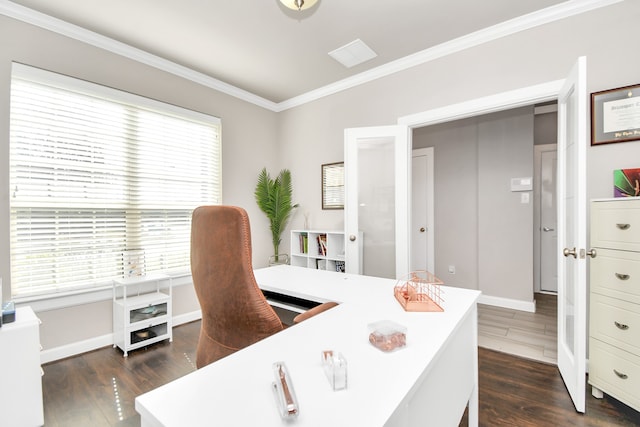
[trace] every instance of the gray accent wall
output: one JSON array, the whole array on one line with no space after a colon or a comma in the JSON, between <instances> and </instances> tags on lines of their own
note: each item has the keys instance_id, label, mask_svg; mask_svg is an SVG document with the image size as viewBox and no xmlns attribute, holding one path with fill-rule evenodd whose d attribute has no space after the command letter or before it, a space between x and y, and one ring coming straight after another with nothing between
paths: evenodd
<instances>
[{"instance_id":1,"label":"gray accent wall","mask_svg":"<svg viewBox=\"0 0 640 427\"><path fill-rule=\"evenodd\" d=\"M511 192L510 178L533 177L533 106L478 117L416 129L413 135L413 148L434 147L435 237L435 274L450 285L480 290L486 295L529 302L533 301L533 208L532 191L529 203L520 203L521 192ZM449 266L455 266L455 274L449 273Z\"/></svg>"}]
</instances>

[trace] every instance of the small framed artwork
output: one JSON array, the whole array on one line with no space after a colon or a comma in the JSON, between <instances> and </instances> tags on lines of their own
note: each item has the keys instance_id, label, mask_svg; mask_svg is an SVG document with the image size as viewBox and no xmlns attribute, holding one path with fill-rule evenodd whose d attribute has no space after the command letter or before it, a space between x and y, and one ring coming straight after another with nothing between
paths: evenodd
<instances>
[{"instance_id":1,"label":"small framed artwork","mask_svg":"<svg viewBox=\"0 0 640 427\"><path fill-rule=\"evenodd\" d=\"M595 145L640 140L640 85L634 85L598 92L591 93L591 146Z\"/></svg>"},{"instance_id":2,"label":"small framed artwork","mask_svg":"<svg viewBox=\"0 0 640 427\"><path fill-rule=\"evenodd\" d=\"M322 164L322 209L344 209L344 201L345 197L344 192L344 162L337 162L339 163Z\"/></svg>"},{"instance_id":3,"label":"small framed artwork","mask_svg":"<svg viewBox=\"0 0 640 427\"><path fill-rule=\"evenodd\" d=\"M640 196L640 168L621 169L614 170L614 197L636 197Z\"/></svg>"}]
</instances>

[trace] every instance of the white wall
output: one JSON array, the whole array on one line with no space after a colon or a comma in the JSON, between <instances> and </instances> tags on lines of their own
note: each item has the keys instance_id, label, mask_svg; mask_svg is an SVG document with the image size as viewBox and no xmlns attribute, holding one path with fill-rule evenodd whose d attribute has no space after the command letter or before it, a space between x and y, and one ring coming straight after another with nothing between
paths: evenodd
<instances>
[{"instance_id":1,"label":"white wall","mask_svg":"<svg viewBox=\"0 0 640 427\"><path fill-rule=\"evenodd\" d=\"M300 228L304 221L303 212L309 212L312 228L343 229L343 211L322 211L321 206L320 165L343 160L343 131L349 127L395 124L399 117L510 90L564 78L578 56L588 56L588 90L592 92L638 83L639 56L633 54L633 45L640 37L640 1L628 0L621 3L532 29L448 56L281 113L275 114L195 84L76 41L0 16L0 274L3 278L4 296L9 295L8 192L8 134L10 65L13 60L82 78L221 117L223 125L223 199L225 203L242 205L248 210L252 225L255 265L264 265L271 250L266 219L254 204L253 191L256 174L264 166L274 173L285 166L292 171L295 201L301 205L289 228ZM589 148L588 153L588 197L610 197L613 168L639 167L640 141ZM80 320L75 310L62 310L48 314L42 328L42 337L50 345L64 345L71 339L83 339L92 334L103 334L110 323L110 302L106 301L90 308L97 320L95 330L72 337L59 331ZM288 239L284 237L283 252L288 251Z\"/></svg>"},{"instance_id":2,"label":"white wall","mask_svg":"<svg viewBox=\"0 0 640 427\"><path fill-rule=\"evenodd\" d=\"M262 166L277 172L282 164L278 161L277 114L191 82L91 46L0 15L0 277L2 277L4 298L9 300L10 290L9 238L9 105L11 62L16 61L134 93L216 116L222 118L223 203L243 206L248 212L252 226L255 266L265 266L271 252L270 235L266 218L256 205L253 194L256 179ZM112 315L111 300L107 299L93 303L45 311L39 310L37 314L42 319L41 338L45 351L110 334L112 330ZM176 289L174 300L175 316L197 311L199 307L191 285L184 285Z\"/></svg>"},{"instance_id":3,"label":"white wall","mask_svg":"<svg viewBox=\"0 0 640 427\"><path fill-rule=\"evenodd\" d=\"M633 42L640 37L640 28L635 24L640 16L640 4L635 0L620 3L525 31L433 61L281 113L279 118L281 127L280 140L283 162L292 169L297 199L302 209L310 211L313 227L342 228L342 219L339 213L320 210L319 164L342 160L343 129L350 127L395 124L400 117L511 90L564 78L578 57L585 54L588 59L588 88L590 92L637 83L640 58L628 54ZM609 183L609 171L598 171L602 156L620 157L626 163L633 161L620 152L638 153L637 142L591 148L589 152L590 171L589 192L591 197L600 197L603 178ZM302 214L294 219L296 228L303 224Z\"/></svg>"},{"instance_id":4,"label":"white wall","mask_svg":"<svg viewBox=\"0 0 640 427\"><path fill-rule=\"evenodd\" d=\"M311 213L314 227L342 228L342 218L334 212L322 212L317 174L310 175L305 172L318 169L320 163L342 161L343 128L395 124L400 117L512 90L565 78L578 56L586 55L588 60L588 91L593 92L638 83L637 71L640 67L640 57L628 53L634 41L640 39L640 1L626 1L620 3L525 31L433 61L281 113L280 122L283 129L280 142L284 162L290 166L296 179L298 202ZM612 170L621 167L639 167L640 141L588 148L588 197L611 197ZM436 255L451 248L440 245L436 236ZM472 287L473 277L463 285ZM474 245L468 236L465 244ZM303 220L295 217L297 227ZM508 298L508 292L500 295ZM475 269L470 259L471 270Z\"/></svg>"}]
</instances>

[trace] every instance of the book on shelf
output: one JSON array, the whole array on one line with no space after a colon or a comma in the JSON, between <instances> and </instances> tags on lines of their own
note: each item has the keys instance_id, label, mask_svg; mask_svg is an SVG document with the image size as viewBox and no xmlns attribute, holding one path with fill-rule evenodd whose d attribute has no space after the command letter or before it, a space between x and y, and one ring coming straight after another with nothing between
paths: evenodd
<instances>
[{"instance_id":1,"label":"book on shelf","mask_svg":"<svg viewBox=\"0 0 640 427\"><path fill-rule=\"evenodd\" d=\"M306 233L301 233L299 234L300 252L304 254L308 253L308 234Z\"/></svg>"},{"instance_id":2,"label":"book on shelf","mask_svg":"<svg viewBox=\"0 0 640 427\"><path fill-rule=\"evenodd\" d=\"M317 236L318 246L318 251L319 255L326 256L327 254L327 235L323 233Z\"/></svg>"}]
</instances>

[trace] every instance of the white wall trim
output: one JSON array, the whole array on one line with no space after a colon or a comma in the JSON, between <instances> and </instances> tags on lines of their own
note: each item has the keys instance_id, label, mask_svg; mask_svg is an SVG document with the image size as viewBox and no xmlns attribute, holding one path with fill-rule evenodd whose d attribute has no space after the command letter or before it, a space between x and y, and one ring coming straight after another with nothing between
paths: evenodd
<instances>
[{"instance_id":1,"label":"white wall trim","mask_svg":"<svg viewBox=\"0 0 640 427\"><path fill-rule=\"evenodd\" d=\"M272 111L281 112L398 72L420 65L451 54L529 29L617 3L624 0L570 0L472 33L388 63L367 71L281 102L276 103L224 82L131 46L64 21L16 4L6 0L0 0L0 14L19 20L86 43L167 72Z\"/></svg>"},{"instance_id":2,"label":"white wall trim","mask_svg":"<svg viewBox=\"0 0 640 427\"><path fill-rule=\"evenodd\" d=\"M479 303L488 305L495 306L512 309L534 313L536 308L536 304L535 300L530 302L499 297L490 296L482 294L479 299Z\"/></svg>"},{"instance_id":3,"label":"white wall trim","mask_svg":"<svg viewBox=\"0 0 640 427\"><path fill-rule=\"evenodd\" d=\"M49 349L44 349L41 353L41 364L47 363L73 356L98 349L103 347L112 346L114 345L113 333L107 334ZM197 310L192 312L181 314L172 318L173 327L201 319L202 315L201 310Z\"/></svg>"},{"instance_id":4,"label":"white wall trim","mask_svg":"<svg viewBox=\"0 0 640 427\"><path fill-rule=\"evenodd\" d=\"M529 29L580 14L588 11L617 3L624 0L572 0L525 15L492 26L424 50L377 67L356 75L325 86L279 103L277 111L283 111L356 86L402 71L458 52Z\"/></svg>"},{"instance_id":5,"label":"white wall trim","mask_svg":"<svg viewBox=\"0 0 640 427\"><path fill-rule=\"evenodd\" d=\"M56 294L50 294L33 297L28 297L15 299L16 306L30 306L35 313L63 309L64 308L110 300L113 298L113 287L109 285L96 288ZM190 274L186 274L181 276L172 277L172 287L174 288L185 285L194 285ZM160 286L165 287L166 283Z\"/></svg>"},{"instance_id":6,"label":"white wall trim","mask_svg":"<svg viewBox=\"0 0 640 427\"><path fill-rule=\"evenodd\" d=\"M558 99L557 98L565 79L561 79L491 95L467 101L401 117L398 120L398 124L407 126L411 128L426 126L472 117L482 114L486 114Z\"/></svg>"}]
</instances>

